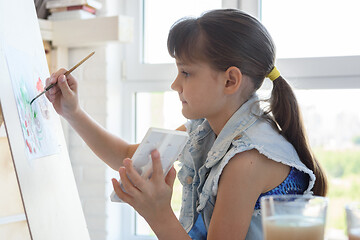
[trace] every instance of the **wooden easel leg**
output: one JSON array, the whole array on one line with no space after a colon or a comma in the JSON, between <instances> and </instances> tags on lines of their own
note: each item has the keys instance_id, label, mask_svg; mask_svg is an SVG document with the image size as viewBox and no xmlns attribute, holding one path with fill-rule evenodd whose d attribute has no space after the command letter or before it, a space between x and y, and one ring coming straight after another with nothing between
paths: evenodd
<instances>
[{"instance_id":1,"label":"wooden easel leg","mask_svg":"<svg viewBox=\"0 0 360 240\"><path fill-rule=\"evenodd\" d=\"M18 183L14 167L7 137L5 131L0 131L0 190L1 194L0 203L0 238L9 240L24 239L26 240L31 238L25 214ZM0 129L3 130L4 119L2 113L1 106L0 102Z\"/></svg>"}]
</instances>

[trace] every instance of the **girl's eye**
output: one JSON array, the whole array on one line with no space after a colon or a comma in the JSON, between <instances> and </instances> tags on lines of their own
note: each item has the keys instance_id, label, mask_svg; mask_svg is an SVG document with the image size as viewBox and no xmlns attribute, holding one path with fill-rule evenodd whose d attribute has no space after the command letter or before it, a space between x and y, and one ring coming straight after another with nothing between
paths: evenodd
<instances>
[{"instance_id":1,"label":"girl's eye","mask_svg":"<svg viewBox=\"0 0 360 240\"><path fill-rule=\"evenodd\" d=\"M183 71L181 72L185 77L189 77L191 75L187 72Z\"/></svg>"}]
</instances>

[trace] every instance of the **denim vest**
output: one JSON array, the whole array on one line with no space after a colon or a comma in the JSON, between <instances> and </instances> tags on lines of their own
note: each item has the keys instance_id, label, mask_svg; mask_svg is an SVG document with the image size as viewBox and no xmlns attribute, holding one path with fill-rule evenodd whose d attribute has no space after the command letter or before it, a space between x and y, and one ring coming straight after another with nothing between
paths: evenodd
<instances>
[{"instance_id":1,"label":"denim vest","mask_svg":"<svg viewBox=\"0 0 360 240\"><path fill-rule=\"evenodd\" d=\"M259 99L257 95L254 95L238 109L228 121L217 137L215 135L206 119L189 120L185 125L190 138L179 158L182 167L178 173L178 178L183 186L182 199L182 205L180 215L180 222L188 233L197 219L198 214L201 212L206 229L208 229L216 200L219 178L224 168L231 158L236 154L248 150L255 149L268 158L295 168L306 173L310 176L308 188L303 194L310 194L315 180L315 176L312 171L305 166L300 160L293 146L282 136L266 121L260 118L262 111L259 105ZM246 239L251 240L263 239L262 226L260 210L254 210L250 225L247 234Z\"/></svg>"}]
</instances>

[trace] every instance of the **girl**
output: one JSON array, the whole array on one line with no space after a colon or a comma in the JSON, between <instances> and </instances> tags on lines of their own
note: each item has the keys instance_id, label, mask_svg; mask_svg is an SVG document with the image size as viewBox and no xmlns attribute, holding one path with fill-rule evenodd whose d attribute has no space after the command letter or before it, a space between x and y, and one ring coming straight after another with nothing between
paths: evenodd
<instances>
[{"instance_id":1,"label":"girl","mask_svg":"<svg viewBox=\"0 0 360 240\"><path fill-rule=\"evenodd\" d=\"M275 48L269 33L259 21L243 12L231 9L208 11L199 18L185 18L175 23L170 30L168 38L168 49L170 54L176 61L178 74L171 87L178 92L182 107L182 114L190 120L178 129L189 132L190 139L179 159L183 165L177 176L183 186L182 207L179 221L170 207L170 202L175 173L173 168L164 179L158 151L152 152L153 166L154 173L149 181L142 179L133 168L130 159L138 145L130 145L107 132L95 123L79 106L77 95L77 83L71 75L65 78L63 69L52 75L47 84L58 82L58 87L51 89L47 96L59 114L66 118L96 154L111 167L119 171L125 192L121 189L117 181L113 179L114 190L121 199L129 204L145 218L159 239L263 239L259 201L262 196L274 194L312 194L324 196L326 192L326 179L323 171L312 154L307 141L297 102L292 89L274 66ZM266 76L274 82L268 111L261 109L256 92L261 86Z\"/></svg>"}]
</instances>

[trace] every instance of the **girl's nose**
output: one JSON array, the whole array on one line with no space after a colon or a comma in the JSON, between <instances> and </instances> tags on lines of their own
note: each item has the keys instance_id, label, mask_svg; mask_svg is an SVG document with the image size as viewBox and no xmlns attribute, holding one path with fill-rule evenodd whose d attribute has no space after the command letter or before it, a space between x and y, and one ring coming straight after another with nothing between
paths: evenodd
<instances>
[{"instance_id":1,"label":"girl's nose","mask_svg":"<svg viewBox=\"0 0 360 240\"><path fill-rule=\"evenodd\" d=\"M171 85L171 89L175 91L180 92L180 90L179 77L177 76Z\"/></svg>"}]
</instances>

